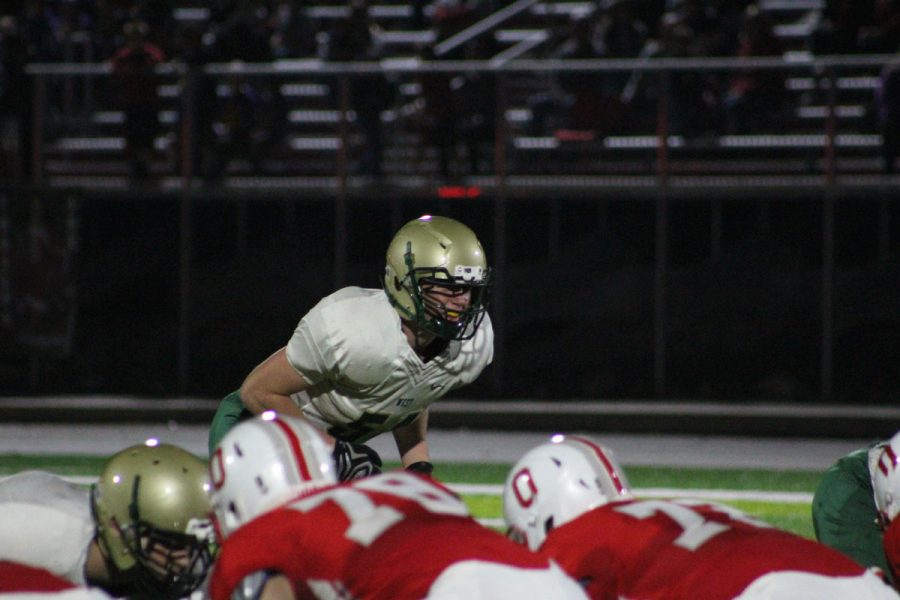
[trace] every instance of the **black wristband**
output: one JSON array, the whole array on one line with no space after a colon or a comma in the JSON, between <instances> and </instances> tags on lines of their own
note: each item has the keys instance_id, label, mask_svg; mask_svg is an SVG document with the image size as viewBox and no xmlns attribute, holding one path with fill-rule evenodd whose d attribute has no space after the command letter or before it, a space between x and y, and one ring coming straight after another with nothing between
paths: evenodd
<instances>
[{"instance_id":1,"label":"black wristband","mask_svg":"<svg viewBox=\"0 0 900 600\"><path fill-rule=\"evenodd\" d=\"M431 475L434 469L434 465L428 461L418 461L407 466L406 470L427 475Z\"/></svg>"}]
</instances>

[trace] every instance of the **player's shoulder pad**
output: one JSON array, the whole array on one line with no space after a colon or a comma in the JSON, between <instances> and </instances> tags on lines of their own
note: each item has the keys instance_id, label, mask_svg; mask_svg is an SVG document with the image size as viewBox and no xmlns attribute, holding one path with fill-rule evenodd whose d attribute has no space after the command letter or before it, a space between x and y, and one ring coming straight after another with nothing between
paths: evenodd
<instances>
[{"instance_id":1,"label":"player's shoulder pad","mask_svg":"<svg viewBox=\"0 0 900 600\"><path fill-rule=\"evenodd\" d=\"M396 362L401 355L410 349L400 326L400 319L382 290L350 287L338 291L330 297L330 302L321 306L320 316L334 357L335 367L344 377L358 384L376 384L384 380L396 367Z\"/></svg>"}]
</instances>

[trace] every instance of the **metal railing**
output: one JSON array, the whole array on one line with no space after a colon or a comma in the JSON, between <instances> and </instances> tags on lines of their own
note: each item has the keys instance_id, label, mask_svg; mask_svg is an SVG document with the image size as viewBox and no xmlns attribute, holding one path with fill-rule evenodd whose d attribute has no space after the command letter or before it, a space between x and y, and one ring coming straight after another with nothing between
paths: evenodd
<instances>
[{"instance_id":1,"label":"metal railing","mask_svg":"<svg viewBox=\"0 0 900 600\"><path fill-rule=\"evenodd\" d=\"M688 74L718 76L748 71L780 74L787 79L788 105L807 126L804 131L746 132L702 140L711 152L772 148L778 150L807 148L806 157L815 162L810 172L824 175L826 186L842 171L841 156L855 149L874 154L882 143L878 130L845 130L841 122L866 117L874 108L873 96L878 84L877 71L898 57L885 55L815 57L803 54L784 57L590 60L549 60L425 61L414 58L397 58L374 62L331 63L314 59L257 64L239 62L210 64L195 69L174 62L156 68L158 77L167 83L169 106L170 143L183 149L195 146L193 126L182 117L188 114L196 115L196 80L201 76L223 82L236 78L288 85L298 81L322 83L332 121L329 139L296 138L293 150L330 149L334 158L332 171L337 189L346 190L353 166L350 153L358 136L353 119L355 106L350 91L357 77L384 76L415 91L399 99L387 116L394 125L402 128L409 111L414 111L416 82L428 77L490 77L494 82L494 93L485 101L497 104L486 109L496 117L493 150L494 185L501 188L517 184L507 176L544 174L519 167L522 163L533 167L534 161L515 161L521 153L564 150L568 156L583 158L591 153L607 156L648 151L655 154L651 169L643 169L638 174L655 177L654 185L668 185L673 172L672 157L700 145L674 129L672 123L681 114L673 114L672 78ZM522 123L532 118L523 93L535 96L554 91L538 87L559 78L575 75L626 75L643 81L656 97L633 111L640 111L645 130L620 135L599 133L591 143L577 143L549 135L533 135L523 131ZM32 182L43 182L45 158L43 150L50 146L51 106L71 116L73 101L70 96L53 100L49 82L91 79L109 81L110 67L106 64L34 64L27 67L34 80ZM172 164L169 175L189 178L196 175L197 165L182 161ZM83 93L83 114L99 110L98 92ZM853 105L842 103L839 95L856 89L865 95ZM587 162L583 171L560 175L603 175L602 169ZM521 92L522 80L529 78L530 92ZM291 114L299 120L310 113L301 110ZM97 150L111 141L93 141ZM79 140L61 149L76 150ZM90 149L91 141L82 140L83 148ZM61 87L71 95L71 85ZM604 184L601 179L588 185Z\"/></svg>"}]
</instances>

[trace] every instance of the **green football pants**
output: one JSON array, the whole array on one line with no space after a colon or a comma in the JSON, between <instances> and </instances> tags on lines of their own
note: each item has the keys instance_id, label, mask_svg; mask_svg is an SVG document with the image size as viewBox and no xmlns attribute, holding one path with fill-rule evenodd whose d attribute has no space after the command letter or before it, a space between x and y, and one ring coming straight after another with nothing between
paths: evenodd
<instances>
[{"instance_id":1,"label":"green football pants","mask_svg":"<svg viewBox=\"0 0 900 600\"><path fill-rule=\"evenodd\" d=\"M208 444L210 456L212 455L215 448L228 431L236 424L241 421L251 417L252 413L245 408L241 400L239 390L236 390L225 397L221 402L213 418L209 431Z\"/></svg>"}]
</instances>

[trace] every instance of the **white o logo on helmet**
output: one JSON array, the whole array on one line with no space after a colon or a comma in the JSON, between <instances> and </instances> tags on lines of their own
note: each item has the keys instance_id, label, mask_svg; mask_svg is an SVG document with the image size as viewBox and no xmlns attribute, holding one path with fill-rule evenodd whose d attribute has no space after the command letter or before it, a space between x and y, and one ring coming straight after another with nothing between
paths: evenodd
<instances>
[{"instance_id":1,"label":"white o logo on helmet","mask_svg":"<svg viewBox=\"0 0 900 600\"><path fill-rule=\"evenodd\" d=\"M209 469L210 479L214 489L218 491L221 489L224 484L226 475L224 466L223 453L221 446L215 449L209 463Z\"/></svg>"},{"instance_id":2,"label":"white o logo on helmet","mask_svg":"<svg viewBox=\"0 0 900 600\"><path fill-rule=\"evenodd\" d=\"M529 469L526 466L514 475L512 489L517 501L523 507L528 508L534 501L537 494L537 489Z\"/></svg>"}]
</instances>

